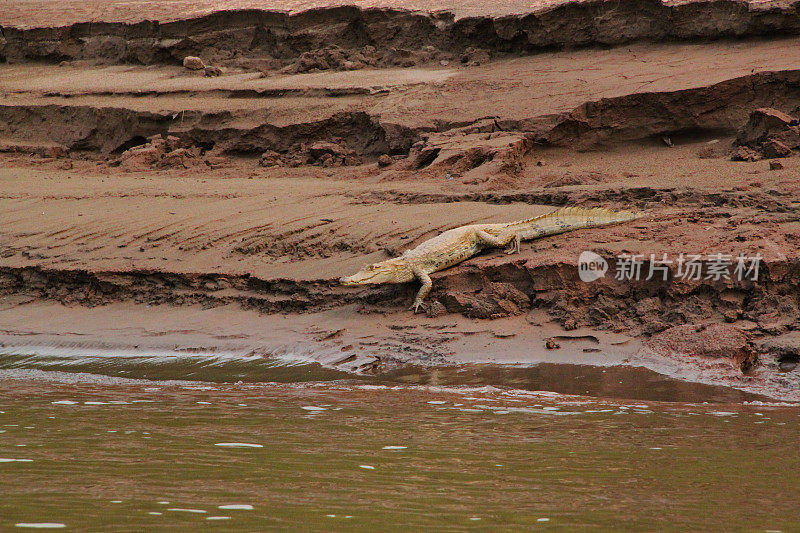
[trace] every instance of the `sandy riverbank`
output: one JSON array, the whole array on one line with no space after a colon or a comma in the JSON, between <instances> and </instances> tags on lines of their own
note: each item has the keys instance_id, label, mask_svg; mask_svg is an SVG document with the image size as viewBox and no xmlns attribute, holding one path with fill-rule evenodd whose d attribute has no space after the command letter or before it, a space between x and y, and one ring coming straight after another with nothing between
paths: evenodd
<instances>
[{"instance_id":1,"label":"sandy riverbank","mask_svg":"<svg viewBox=\"0 0 800 533\"><path fill-rule=\"evenodd\" d=\"M5 30L0 69L0 330L3 344L112 346L257 351L283 343L301 347L325 365L348 371L381 372L406 363L437 365L463 362L633 364L694 380L727 385L797 400L798 323L799 159L731 161L737 134L756 108L770 107L796 118L800 115L800 66L796 53L800 28L792 9L776 9L747 12L731 27L644 26L611 42L595 31L574 39L562 32L558 41L527 30L526 44L495 28L486 48L472 46L485 29L468 34L452 24L390 41L372 12L331 11L334 20L361 20L360 38L333 41L322 10L311 26L293 22L286 35L266 23L250 27L232 16L213 19L218 27L186 23L184 39L153 45L163 52L131 59L146 43L93 30L87 37L60 30L35 34ZM394 255L446 229L474 222L503 222L540 214L562 205L646 210L649 216L632 224L572 233L525 244L519 255L490 252L435 275L428 316L407 311L417 285L343 288L335 280L369 263ZM589 249L612 261L623 253L660 256L731 254L763 257L758 282L679 278L674 264L668 281L601 280L586 284L578 279L578 254ZM183 50L221 67L221 76L207 77L174 64ZM530 29L531 18L519 17L503 24ZM225 55L247 40L246 53ZM688 42L672 42L677 33L693 36ZM570 13L594 21L587 10ZM555 20L539 13L539 25Z\"/></svg>"}]
</instances>

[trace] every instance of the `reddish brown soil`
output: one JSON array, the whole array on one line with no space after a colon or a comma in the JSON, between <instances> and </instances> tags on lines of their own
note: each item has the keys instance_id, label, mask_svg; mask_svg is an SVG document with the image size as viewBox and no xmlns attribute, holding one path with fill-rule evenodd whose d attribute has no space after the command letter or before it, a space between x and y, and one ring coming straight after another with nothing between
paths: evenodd
<instances>
[{"instance_id":1,"label":"reddish brown soil","mask_svg":"<svg viewBox=\"0 0 800 533\"><path fill-rule=\"evenodd\" d=\"M309 73L289 73L304 57L299 48L266 44L246 60L262 59L270 45L284 51L268 69L222 55L228 43L201 24L200 55L223 66L223 76L207 77L171 64L185 48L175 47L144 65L128 65L117 44L105 48L60 30L49 33L5 32L7 64L0 65L0 291L6 315L2 342L17 343L34 315L58 302L82 317L92 306L130 306L131 313L158 304L159 313L222 308L241 314L220 324L296 323L282 332L300 339L318 338L338 355L323 362L370 372L406 361L437 363L468 360L531 362L566 351L544 352L545 340L566 331L662 340L619 353L611 340L603 349L614 362L676 362L713 369L712 376L739 387L754 384L787 395L796 387L791 374L778 374L800 358L794 335L800 325L799 160L794 151L777 168L768 161L730 161L736 136L754 109L768 106L796 118L800 115L800 67L793 10L745 11L712 28L627 24L638 32L612 41L633 43L606 49L547 50L548 42L529 32L526 45L497 30L485 50L466 50L480 30L466 35L455 22L416 40L408 55L385 42L375 47L375 63L343 72L338 63ZM532 216L565 205L647 210L648 217L632 224L583 231L527 243L517 256L490 251L435 276L428 319L406 311L417 285L343 288L335 280L366 264L400 253L443 230L478 221L502 222ZM619 254L744 254L764 257L759 282L675 279L632 282L609 279L586 284L578 279L577 257L585 249L612 260ZM314 62L356 49L330 43L330 32L315 32ZM696 37L729 38L710 42L670 43L678 27ZM558 44L608 44L602 33L590 32ZM700 347L723 337L732 350L702 351ZM64 332L37 322L36 335L57 336ZM88 328L104 338L114 329L101 325ZM235 18L230 14L216 20L226 32ZM468 342L471 326L483 332L480 342ZM503 24L528 24L532 19L512 17ZM402 55L413 67L392 62ZM594 13L575 8L574 17ZM434 51L422 49L429 37Z\"/></svg>"}]
</instances>

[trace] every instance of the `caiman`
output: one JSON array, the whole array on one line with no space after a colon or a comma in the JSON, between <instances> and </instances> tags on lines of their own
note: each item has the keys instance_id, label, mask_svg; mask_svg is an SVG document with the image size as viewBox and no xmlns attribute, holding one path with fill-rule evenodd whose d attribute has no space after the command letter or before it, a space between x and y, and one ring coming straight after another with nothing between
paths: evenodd
<instances>
[{"instance_id":1,"label":"caiman","mask_svg":"<svg viewBox=\"0 0 800 533\"><path fill-rule=\"evenodd\" d=\"M430 274L457 264L477 254L481 249L507 247L506 253L519 253L521 241L530 240L584 228L589 228L631 221L644 216L642 212L621 211L617 212L602 208L588 209L568 206L537 217L508 223L480 224L467 225L446 231L397 257L366 266L359 273L339 279L343 285L402 283L418 279L422 284L411 307L416 313L433 285Z\"/></svg>"}]
</instances>

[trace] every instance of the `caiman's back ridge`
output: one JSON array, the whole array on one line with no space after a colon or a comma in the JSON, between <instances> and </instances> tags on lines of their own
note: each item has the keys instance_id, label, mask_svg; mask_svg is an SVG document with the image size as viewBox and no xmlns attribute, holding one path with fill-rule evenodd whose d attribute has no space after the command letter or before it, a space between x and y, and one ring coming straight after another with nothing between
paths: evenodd
<instances>
[{"instance_id":1,"label":"caiman's back ridge","mask_svg":"<svg viewBox=\"0 0 800 533\"><path fill-rule=\"evenodd\" d=\"M644 216L642 212L621 211L617 212L602 208L589 208L567 207L533 218L508 223L467 225L444 232L395 258L370 265L353 275L341 278L341 283L345 285L400 283L418 279L423 282L412 307L416 312L432 286L430 274L466 260L485 248L509 246L507 253L519 252L521 241L534 239L584 228L589 228L631 221Z\"/></svg>"}]
</instances>

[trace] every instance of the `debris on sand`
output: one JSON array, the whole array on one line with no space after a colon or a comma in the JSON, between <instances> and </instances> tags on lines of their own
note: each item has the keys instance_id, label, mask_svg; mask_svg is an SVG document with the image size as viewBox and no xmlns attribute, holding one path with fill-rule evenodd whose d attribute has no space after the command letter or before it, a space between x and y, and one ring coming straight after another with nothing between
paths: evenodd
<instances>
[{"instance_id":1,"label":"debris on sand","mask_svg":"<svg viewBox=\"0 0 800 533\"><path fill-rule=\"evenodd\" d=\"M259 160L259 165L265 167L283 166L296 167L307 165L312 165L326 167L356 166L362 164L363 160L353 149L346 147L343 143L326 141L318 141L309 144L301 143L293 145L287 153L282 154L276 151L270 150L263 152Z\"/></svg>"},{"instance_id":2,"label":"debris on sand","mask_svg":"<svg viewBox=\"0 0 800 533\"><path fill-rule=\"evenodd\" d=\"M434 169L441 168L476 181L484 181L490 176L502 173L514 175L522 169L522 158L533 148L533 143L524 132L502 131L494 119L486 119L461 128L454 128L444 132L431 134L411 147L409 158L414 169L430 168ZM482 167L480 173L469 173L478 167Z\"/></svg>"},{"instance_id":3,"label":"debris on sand","mask_svg":"<svg viewBox=\"0 0 800 533\"><path fill-rule=\"evenodd\" d=\"M170 136L155 135L147 139L147 143L129 149L122 153L118 161L114 162L112 166L116 163L123 169L132 171L179 168L187 169L196 166L212 165L209 161L201 157L203 151L197 146L184 146L178 137Z\"/></svg>"}]
</instances>

